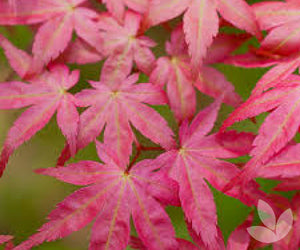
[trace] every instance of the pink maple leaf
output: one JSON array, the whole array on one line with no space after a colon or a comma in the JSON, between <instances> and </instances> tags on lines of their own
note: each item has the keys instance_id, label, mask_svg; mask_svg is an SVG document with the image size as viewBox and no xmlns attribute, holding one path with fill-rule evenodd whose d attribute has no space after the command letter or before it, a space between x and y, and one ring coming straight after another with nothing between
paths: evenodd
<instances>
[{"instance_id":1,"label":"pink maple leaf","mask_svg":"<svg viewBox=\"0 0 300 250\"><path fill-rule=\"evenodd\" d=\"M273 157L265 164L258 170L257 174L259 177L271 179L279 179L277 180L295 178L300 177L300 168L299 170L300 163L300 159L299 154L300 144L294 144L296 145L290 144L292 145L288 145L284 148L277 154Z\"/></svg>"},{"instance_id":2,"label":"pink maple leaf","mask_svg":"<svg viewBox=\"0 0 300 250\"><path fill-rule=\"evenodd\" d=\"M99 18L98 25L103 42L102 46L104 55L108 57L103 66L102 72L101 81L110 81L110 82L122 80L132 71L133 61L137 64L138 69L147 74L150 74L154 65L155 57L150 48L156 45L151 39L138 33L140 27L141 19L140 15L131 11L126 11L124 18L124 22L122 25L118 23L116 19L115 19L107 13L102 14Z\"/></svg>"},{"instance_id":3,"label":"pink maple leaf","mask_svg":"<svg viewBox=\"0 0 300 250\"><path fill-rule=\"evenodd\" d=\"M167 83L167 90L170 106L179 122L184 120L193 118L196 108L196 95L194 86L198 88L201 92L216 98L222 95L224 96L224 102L231 105L236 106L240 103L241 99L234 91L234 87L226 79L220 72L208 65L223 60L223 58L238 46L236 43L232 43L230 36L223 35L217 38L208 53L207 60L201 68L198 78L195 80L190 70L190 59L187 52L187 45L184 39L184 35L181 24L171 33L171 40L166 43L166 49L169 56L161 57L157 60L156 65L150 76L150 81L163 87Z\"/></svg>"},{"instance_id":4,"label":"pink maple leaf","mask_svg":"<svg viewBox=\"0 0 300 250\"><path fill-rule=\"evenodd\" d=\"M71 42L66 50L61 55L56 61L57 62L61 62L74 64L78 64L83 65L81 64L95 63L101 61L104 57L102 53L98 53L100 52L95 48L86 42L82 39L78 37L76 40Z\"/></svg>"},{"instance_id":5,"label":"pink maple leaf","mask_svg":"<svg viewBox=\"0 0 300 250\"><path fill-rule=\"evenodd\" d=\"M179 134L180 144L179 149L173 149L159 156L161 162L164 162L165 168L169 170L170 177L178 182L179 186L179 195L182 208L188 221L197 235L200 235L204 246L208 249L219 244L220 238L217 228L217 220L216 209L212 193L206 182L206 180L215 188L220 190L240 171L234 164L217 159L220 158L232 158L247 153L252 142L253 137L247 133L238 134L234 132L231 136L235 137L235 143L243 147L232 146L233 141L227 139L227 144L223 142L223 135L214 134L205 136L212 128L216 119L221 100L219 100L210 106L201 111L194 119L190 125L186 122L181 125Z\"/></svg>"},{"instance_id":6,"label":"pink maple leaf","mask_svg":"<svg viewBox=\"0 0 300 250\"><path fill-rule=\"evenodd\" d=\"M80 124L78 138L77 149L83 148L95 139L101 132L105 125L104 142L108 145L114 148L121 161L128 162L128 157L132 151L132 144L135 138L130 123L136 128L145 136L154 142L159 144L168 149L174 146L173 132L168 126L166 121L152 108L145 104L156 105L160 105L165 104L167 100L163 91L158 87L150 83L144 83L134 84L138 79L138 74L132 75L120 82L90 82L94 89L86 89L77 94L76 97L79 101L81 106L90 107L82 113L80 117ZM67 148L65 153L69 150Z\"/></svg>"},{"instance_id":7,"label":"pink maple leaf","mask_svg":"<svg viewBox=\"0 0 300 250\"><path fill-rule=\"evenodd\" d=\"M4 52L13 70L23 79L29 79L34 77L41 73L44 70L43 65L34 61L33 57L26 52L16 47L7 39L4 36L0 35L0 45L4 50ZM80 64L95 62L102 60L103 56L94 48L78 37L74 42L71 42L67 49L60 56L53 64L75 63Z\"/></svg>"},{"instance_id":8,"label":"pink maple leaf","mask_svg":"<svg viewBox=\"0 0 300 250\"><path fill-rule=\"evenodd\" d=\"M212 43L214 37L218 34L219 22L218 11L222 16L222 17L237 27L245 30L252 34L259 36L259 30L255 18L255 16L250 6L244 0L218 0L214 1L208 0L175 0L171 2L168 0L155 0L150 2L149 9L147 13L145 22L149 25L156 25L171 19L185 12L183 20L183 25L189 53L191 57L191 63L194 71L198 71L206 55L207 49Z\"/></svg>"},{"instance_id":9,"label":"pink maple leaf","mask_svg":"<svg viewBox=\"0 0 300 250\"><path fill-rule=\"evenodd\" d=\"M74 71L70 74L67 67L62 65L56 65L51 68L50 71L46 71L42 74L30 80L29 84L17 81L1 83L0 102L0 109L15 109L30 106L15 122L9 131L4 144L0 160L0 173L2 174L10 156L16 148L29 139L47 124L57 110L57 123L66 138L72 154L74 154L76 147L76 139L78 130L79 116L76 107L77 103L73 95L66 92L77 83L79 76L79 71Z\"/></svg>"},{"instance_id":10,"label":"pink maple leaf","mask_svg":"<svg viewBox=\"0 0 300 250\"><path fill-rule=\"evenodd\" d=\"M125 14L125 6L129 7L128 8L140 13L143 13L147 11L150 0L103 0L104 4L105 3L108 10L117 20L121 22L122 21Z\"/></svg>"},{"instance_id":11,"label":"pink maple leaf","mask_svg":"<svg viewBox=\"0 0 300 250\"><path fill-rule=\"evenodd\" d=\"M39 64L47 64L52 60L56 59L67 47L72 37L73 32L75 29L77 35L83 39L88 43L95 47L101 42L98 35L96 21L98 14L91 9L79 6L87 0L37 0L20 0L17 5L17 9L12 12L11 7L8 6L6 2L0 4L0 24L4 25L25 24L30 24L43 23L36 33L32 49L34 57L34 61Z\"/></svg>"},{"instance_id":12,"label":"pink maple leaf","mask_svg":"<svg viewBox=\"0 0 300 250\"><path fill-rule=\"evenodd\" d=\"M23 79L29 78L33 77L39 73L42 69L41 65L33 64L33 60L31 56L26 52L22 50L17 48L7 39L4 36L0 35L0 45L3 49L6 56L13 70Z\"/></svg>"},{"instance_id":13,"label":"pink maple leaf","mask_svg":"<svg viewBox=\"0 0 300 250\"><path fill-rule=\"evenodd\" d=\"M269 2L263 2L253 5L254 11L261 29L270 31L264 39L261 44L261 49L273 53L283 55L289 55L296 52L299 52L300 32L300 23L299 25L300 17L300 6L299 2L295 1L289 2L280 2L273 1Z\"/></svg>"},{"instance_id":14,"label":"pink maple leaf","mask_svg":"<svg viewBox=\"0 0 300 250\"><path fill-rule=\"evenodd\" d=\"M173 250L178 248L173 227L169 218L162 205L178 205L177 184L173 181L162 171L156 171L158 166L151 160L144 160L133 166L127 167L120 162L116 154L108 148L98 142L97 147L98 155L105 164L92 161L83 161L71 164L66 167L43 169L37 170L38 173L55 177L65 182L77 185L89 185L78 190L69 196L65 200L58 204L56 209L48 216L49 222L42 226L37 233L14 249L19 250L28 249L45 241L52 241L64 237L86 225L96 218L92 231L89 249L113 249L117 250L125 249L129 241L130 231L130 217L131 215L138 234L144 245L149 249L166 249ZM158 201L162 200L163 204Z\"/></svg>"},{"instance_id":15,"label":"pink maple leaf","mask_svg":"<svg viewBox=\"0 0 300 250\"><path fill-rule=\"evenodd\" d=\"M259 133L253 143L254 148L251 150L250 154L253 158L246 164L241 175L234 179L226 189L242 182L244 183L257 176L257 171L264 166L267 161L286 146L288 142L292 139L298 130L300 123L300 106L299 97L300 91L299 86L300 78L296 75L292 75L285 80L279 81L276 88L272 89L257 96L250 97L247 101L234 111L225 121L223 125L223 130L235 122L251 117L255 117L261 113L273 110L265 120L259 130ZM291 153L290 157L293 157Z\"/></svg>"},{"instance_id":16,"label":"pink maple leaf","mask_svg":"<svg viewBox=\"0 0 300 250\"><path fill-rule=\"evenodd\" d=\"M247 231L247 229L252 223L253 217L251 214L247 219L232 232L228 239L227 244L226 250L245 250L249 249L250 243L251 238Z\"/></svg>"}]
</instances>

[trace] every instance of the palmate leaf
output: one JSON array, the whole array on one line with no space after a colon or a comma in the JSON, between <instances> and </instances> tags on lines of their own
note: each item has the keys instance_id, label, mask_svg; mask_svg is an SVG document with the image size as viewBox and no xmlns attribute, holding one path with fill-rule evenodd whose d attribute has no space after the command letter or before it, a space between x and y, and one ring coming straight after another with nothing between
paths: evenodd
<instances>
[{"instance_id":1,"label":"palmate leaf","mask_svg":"<svg viewBox=\"0 0 300 250\"><path fill-rule=\"evenodd\" d=\"M145 26L152 26L169 20L185 12L183 22L185 37L187 43L192 65L194 72L198 72L206 55L207 49L212 43L214 38L218 32L219 24L218 11L222 16L222 17L237 27L245 30L250 33L260 37L258 26L253 12L249 5L244 0L193 0L181 1L155 0L150 3L148 12L145 19Z\"/></svg>"},{"instance_id":2,"label":"palmate leaf","mask_svg":"<svg viewBox=\"0 0 300 250\"><path fill-rule=\"evenodd\" d=\"M125 6L129 7L128 8L140 13L144 13L146 12L150 1L148 0L103 0L104 4L105 3L108 10L117 20L122 21L126 10Z\"/></svg>"},{"instance_id":3,"label":"palmate leaf","mask_svg":"<svg viewBox=\"0 0 300 250\"><path fill-rule=\"evenodd\" d=\"M259 133L253 143L254 147L250 153L253 158L245 165L243 173L232 181L226 189L242 182L244 183L257 176L259 169L262 168L267 161L286 146L289 141L295 136L300 124L300 106L299 97L300 93L299 84L299 76L293 75L286 80L278 83L277 87L258 96L252 97L232 113L228 119L223 123L223 128L225 128L237 121L242 120L246 118L253 117L263 112L269 111L276 108L265 120L259 130ZM292 153L290 156L294 157ZM289 171L287 167L286 171Z\"/></svg>"},{"instance_id":4,"label":"palmate leaf","mask_svg":"<svg viewBox=\"0 0 300 250\"><path fill-rule=\"evenodd\" d=\"M169 104L177 120L180 122L184 120L193 118L196 108L196 93L194 87L198 88L203 93L216 98L223 94L224 98L224 102L230 105L237 106L241 100L239 96L234 92L234 88L220 72L210 66L212 64L221 61L238 47L239 43L233 41L231 37L223 34L217 37L211 48L208 52L208 54L203 66L200 68L200 72L195 80L190 70L190 59L187 52L187 45L184 39L184 33L181 25L178 25L171 34L171 39L166 44L166 49L169 55L168 57L160 57L157 61L155 67L150 76L150 81L162 87L167 83L167 93L169 101Z\"/></svg>"},{"instance_id":5,"label":"palmate leaf","mask_svg":"<svg viewBox=\"0 0 300 250\"><path fill-rule=\"evenodd\" d=\"M0 104L0 109L10 109L30 106L15 122L9 131L4 143L0 159L0 171L2 175L8 160L10 156L16 148L29 139L47 124L57 110L57 121L60 128L67 140L71 153L74 154L76 147L76 139L78 131L79 115L76 108L77 104L76 99L66 91L76 84L79 78L79 71L74 71L70 73L67 67L62 65L56 65L51 68L50 71L46 71L37 77L30 80L30 84L19 82L13 82L1 83Z\"/></svg>"},{"instance_id":6,"label":"palmate leaf","mask_svg":"<svg viewBox=\"0 0 300 250\"><path fill-rule=\"evenodd\" d=\"M215 1L194 0L191 3L187 11L184 16L184 31L186 36L186 40L189 48L189 53L191 57L191 63L195 71L197 71L197 68L201 66L203 58L206 56L207 48L212 44L213 38L217 35L218 31L218 18L216 9L217 5L216 5Z\"/></svg>"},{"instance_id":7,"label":"palmate leaf","mask_svg":"<svg viewBox=\"0 0 300 250\"><path fill-rule=\"evenodd\" d=\"M101 132L105 125L104 138L104 142L108 145L114 148L120 160L123 164L127 163L132 150L132 144L135 138L130 124L137 128L141 133L154 142L168 149L174 147L175 143L172 130L168 126L166 121L152 108L145 104L156 105L165 104L167 100L163 91L158 87L150 83L144 83L134 84L138 79L138 75L132 75L120 82L90 82L94 89L86 89L75 95L80 105L86 107L90 107L81 114L77 146L77 150L82 149L95 139ZM68 145L63 151L58 163L58 165L63 165L70 157Z\"/></svg>"},{"instance_id":8,"label":"palmate leaf","mask_svg":"<svg viewBox=\"0 0 300 250\"><path fill-rule=\"evenodd\" d=\"M289 55L295 52L299 52L298 46L300 39L300 29L299 25L300 15L300 7L299 3L295 2L286 2L265 2L259 3L253 6L254 11L256 15L258 22L261 28L269 31L268 35L265 38L262 42L261 47L262 50L270 51L271 53L283 55Z\"/></svg>"},{"instance_id":9,"label":"palmate leaf","mask_svg":"<svg viewBox=\"0 0 300 250\"><path fill-rule=\"evenodd\" d=\"M66 236L73 232L78 230L96 218L92 231L89 249L114 249L119 250L125 248L129 242L130 224L130 216L132 216L134 224L140 238L147 249L178 249L178 244L175 239L175 234L170 220L159 201L163 193L163 200L169 200L171 205L178 204L177 189L176 183L169 179L164 171L153 171L158 168L153 160L145 160L138 163L129 169L119 161L115 153L105 146L97 142L97 151L101 159L105 164L89 161L82 161L77 163L71 164L66 167L43 169L37 170L38 173L55 177L65 182L77 185L89 185L78 190L66 198L63 202L59 203L56 209L48 216L49 222L40 228L39 232L15 248L17 250L23 250L28 249L45 241L52 241Z\"/></svg>"},{"instance_id":10,"label":"palmate leaf","mask_svg":"<svg viewBox=\"0 0 300 250\"><path fill-rule=\"evenodd\" d=\"M34 60L39 64L47 64L52 60L56 59L67 47L72 37L73 31L76 31L77 35L96 48L101 41L101 38L99 37L96 23L93 19L97 18L98 14L92 10L85 7L80 7L81 4L87 0L79 0L65 1L55 0L56 1L45 0L31 1L23 0L18 2L17 9L12 12L11 8L6 3L0 4L0 10L3 9L0 15L0 24L4 25L19 24L28 24L43 23L38 30L35 37L33 45L33 52Z\"/></svg>"},{"instance_id":11,"label":"palmate leaf","mask_svg":"<svg viewBox=\"0 0 300 250\"><path fill-rule=\"evenodd\" d=\"M44 69L43 65L39 62L38 62L30 55L25 51L21 50L16 47L7 39L4 36L0 35L0 45L3 49L6 56L13 70L23 79L27 80L35 77L39 75ZM60 56L56 61L51 64L56 64L73 63L82 64L101 61L103 57L96 49L89 45L82 39L78 38L73 42L71 42L67 49Z\"/></svg>"},{"instance_id":12,"label":"palmate leaf","mask_svg":"<svg viewBox=\"0 0 300 250\"><path fill-rule=\"evenodd\" d=\"M259 169L258 173L257 173L259 177L273 179L277 179L282 180L280 179L296 178L300 176L300 169L299 148L299 144L294 145L293 144L289 145L288 145L282 150L277 154L269 161Z\"/></svg>"},{"instance_id":13,"label":"palmate leaf","mask_svg":"<svg viewBox=\"0 0 300 250\"><path fill-rule=\"evenodd\" d=\"M222 241L218 232L217 223L216 209L212 194L205 180L206 180L215 188L220 190L240 171L234 164L217 159L220 158L230 158L245 154L250 148L254 136L245 133L232 135L235 136L235 147L232 147L232 141L227 139L228 144L223 142L224 136L215 134L204 136L213 128L220 104L220 99L218 101L200 112L194 119L189 126L185 121L180 128L180 148L176 150L171 150L159 156L161 162L163 162L169 173L171 178L177 181L179 186L179 196L182 208L188 221L196 234L200 236L206 249L213 249ZM237 144L247 146L242 149L237 151Z\"/></svg>"},{"instance_id":14,"label":"palmate leaf","mask_svg":"<svg viewBox=\"0 0 300 250\"><path fill-rule=\"evenodd\" d=\"M101 81L113 82L123 80L127 75L131 73L133 62L135 62L138 69L146 74L150 74L153 68L155 60L155 57L151 50L156 44L155 42L146 36L141 36L139 32L142 16L131 11L126 11L122 20L123 24L121 24L108 13L104 13L99 16L99 21L97 22L100 32L100 36L103 41L102 47L104 55L108 57L103 66L101 78Z\"/></svg>"},{"instance_id":15,"label":"palmate leaf","mask_svg":"<svg viewBox=\"0 0 300 250\"><path fill-rule=\"evenodd\" d=\"M6 56L11 66L14 70L22 79L31 74L32 71L33 73L38 72L38 69L34 69L32 59L32 57L25 52L17 48L12 44L4 36L0 35L0 45L3 49Z\"/></svg>"}]
</instances>

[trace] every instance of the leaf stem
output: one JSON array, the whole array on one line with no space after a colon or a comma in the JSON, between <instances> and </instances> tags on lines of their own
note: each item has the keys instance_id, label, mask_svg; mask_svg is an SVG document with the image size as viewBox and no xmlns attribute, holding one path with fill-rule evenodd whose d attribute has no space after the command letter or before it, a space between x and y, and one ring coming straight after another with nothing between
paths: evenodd
<instances>
[{"instance_id":1,"label":"leaf stem","mask_svg":"<svg viewBox=\"0 0 300 250\"><path fill-rule=\"evenodd\" d=\"M137 151L135 156L130 163L127 168L125 172L128 174L133 166L136 162L140 155L141 155L142 151L158 151L165 150L161 147L148 147L141 145L137 145Z\"/></svg>"}]
</instances>

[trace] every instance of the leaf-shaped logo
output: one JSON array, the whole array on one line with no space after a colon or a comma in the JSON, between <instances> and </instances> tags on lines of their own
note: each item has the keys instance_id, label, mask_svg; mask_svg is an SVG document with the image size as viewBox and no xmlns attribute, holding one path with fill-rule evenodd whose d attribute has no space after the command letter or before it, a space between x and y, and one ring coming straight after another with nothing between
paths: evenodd
<instances>
[{"instance_id":1,"label":"leaf-shaped logo","mask_svg":"<svg viewBox=\"0 0 300 250\"><path fill-rule=\"evenodd\" d=\"M248 227L247 230L250 235L257 240L264 243L273 243L278 241L284 238L288 234L292 227L293 221L293 215L291 209L288 209L282 213L276 224L276 218L273 209L267 203L262 200L259 200L258 205L258 214L262 222L266 227L260 226L256 226Z\"/></svg>"}]
</instances>

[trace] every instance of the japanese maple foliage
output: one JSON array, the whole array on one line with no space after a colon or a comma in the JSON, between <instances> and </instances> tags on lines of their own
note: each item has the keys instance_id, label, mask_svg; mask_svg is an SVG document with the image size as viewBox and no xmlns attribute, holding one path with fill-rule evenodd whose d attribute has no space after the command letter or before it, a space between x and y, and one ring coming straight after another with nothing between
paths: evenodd
<instances>
[{"instance_id":1,"label":"japanese maple foliage","mask_svg":"<svg viewBox=\"0 0 300 250\"><path fill-rule=\"evenodd\" d=\"M79 229L97 217L92 230L90 245L89 249L122 249L126 247L128 243L130 234L130 215L131 215L138 233L144 244L150 249L176 249L178 248L171 222L163 208L163 204L178 205L177 189L177 185L175 181L170 180L163 171L154 171L158 167L150 160L145 160L133 165L125 166L118 158L117 154L99 143L97 143L97 150L99 156L105 164L91 161L84 161L68 165L67 167L44 169L39 169L37 173L53 176L63 181L77 185L90 185L81 189L72 194L63 201L57 207L48 217L50 221L39 230L40 232L34 235L28 240L19 245L16 249L29 249L33 246L41 243L63 237Z\"/></svg>"},{"instance_id":2,"label":"japanese maple foliage","mask_svg":"<svg viewBox=\"0 0 300 250\"><path fill-rule=\"evenodd\" d=\"M9 158L13 151L24 142L30 139L33 135L47 124L57 110L57 123L67 140L71 152L74 154L76 149L79 118L78 112L76 108L77 102L74 96L67 92L73 85L77 83L79 76L79 71L74 71L70 73L68 67L61 65L56 65L49 70L30 80L30 83L19 82L17 81L2 83L2 90L0 95L1 109L15 109L30 106L27 110L22 113L19 118L15 121L8 134L4 144L0 158L0 173L2 174Z\"/></svg>"},{"instance_id":3,"label":"japanese maple foliage","mask_svg":"<svg viewBox=\"0 0 300 250\"><path fill-rule=\"evenodd\" d=\"M252 210L229 231L222 224L222 209L216 197L222 194L249 206L269 203L263 207L272 218L262 222L269 228L275 225L274 218L290 207L294 220L286 237L279 241L270 243L274 249L297 250L300 246L300 198L297 192L300 188L300 149L298 135L300 123L300 77L298 73L300 65L300 4L297 0L265 1L224 0L4 0L0 4L0 45L12 72L0 84L0 110L25 108L7 132L0 156L1 177L14 151L46 126L56 114L55 120L65 139L65 145L56 145L61 150L56 166L35 170L36 173L54 177L61 181L82 187L65 198L47 217L48 221L34 234L21 243L16 235L17 246L13 246L11 232L1 232L0 243L6 243L6 249L26 250L49 241L54 241L67 236L93 222L88 249L92 250L109 249L191 250L195 249L222 250L258 249L268 245L253 238L247 231L256 221ZM231 83L224 64L234 68L266 68L254 86L246 86L250 95L243 94L244 101L235 90L242 90L243 79ZM32 42L21 49L14 37L14 31L21 25L32 32ZM184 214L185 238L178 231L178 227L166 207L175 207ZM91 161L80 155L79 151L88 149L95 146L99 161ZM279 181L267 191L258 183L268 183L267 179ZM251 125L244 127L236 123L248 119ZM286 199L284 192L290 192L291 200ZM251 126L254 132L247 132ZM73 156L82 159L74 161Z\"/></svg>"}]
</instances>

